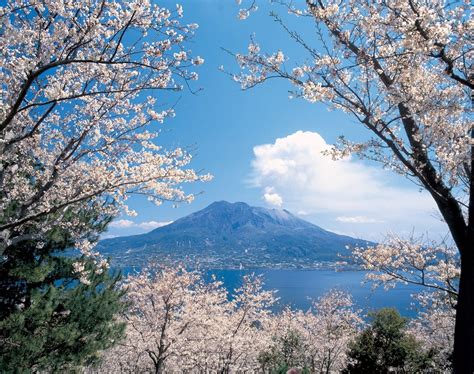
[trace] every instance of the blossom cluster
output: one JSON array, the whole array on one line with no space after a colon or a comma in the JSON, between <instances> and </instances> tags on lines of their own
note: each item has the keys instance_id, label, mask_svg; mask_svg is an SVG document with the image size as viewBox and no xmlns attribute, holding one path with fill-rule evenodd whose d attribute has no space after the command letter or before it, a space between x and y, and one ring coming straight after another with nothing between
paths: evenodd
<instances>
[{"instance_id":1,"label":"blossom cluster","mask_svg":"<svg viewBox=\"0 0 474 374\"><path fill-rule=\"evenodd\" d=\"M441 291L453 296L457 296L460 271L460 259L455 248L444 243L425 241L418 238L407 239L391 234L384 242L374 246L353 248L353 257L364 269L369 270L367 274L368 279L389 288L394 287L397 283L416 284L437 291Z\"/></svg>"},{"instance_id":2,"label":"blossom cluster","mask_svg":"<svg viewBox=\"0 0 474 374\"><path fill-rule=\"evenodd\" d=\"M153 267L135 276L129 277L125 285L131 306L130 310L124 318L127 323L127 335L125 340L110 351L105 353L104 369L115 372L182 371L194 370L204 372L256 370L258 366L257 357L259 350L265 346L267 338L261 334L258 324L266 321L270 313L269 308L275 301L274 292L262 290L262 281L257 277L246 277L241 287L236 290L233 298L229 300L227 292L216 278L206 284L199 273L179 267L175 269Z\"/></svg>"},{"instance_id":3,"label":"blossom cluster","mask_svg":"<svg viewBox=\"0 0 474 374\"><path fill-rule=\"evenodd\" d=\"M258 372L262 367L262 354L272 349L289 332L297 334L303 345L301 352L305 352L299 365L311 368L313 372L341 370L346 363L347 346L363 325L359 310L355 309L349 294L334 290L314 302L312 309L305 312L287 308L277 314L271 309L277 300L273 291L263 290L262 278L251 275L243 277L242 285L231 295L224 289L221 282L215 279L206 283L199 273L181 268L152 268L129 278L126 283L131 309L124 317L128 327L125 340L109 351L105 352L102 370L117 372L147 372L151 371L190 372Z\"/></svg>"},{"instance_id":4,"label":"blossom cluster","mask_svg":"<svg viewBox=\"0 0 474 374\"><path fill-rule=\"evenodd\" d=\"M281 313L274 315L270 322L270 329L273 333L273 341L278 345L278 338L291 335L296 336L300 339L301 351L297 359L301 367L306 367L313 373L330 372L340 372L346 367L348 359L347 354L349 344L361 330L365 324L360 310L355 309L352 297L347 293L336 289L313 301L312 308L306 311L285 308Z\"/></svg>"},{"instance_id":5,"label":"blossom cluster","mask_svg":"<svg viewBox=\"0 0 474 374\"><path fill-rule=\"evenodd\" d=\"M133 215L126 205L127 198L133 194L144 196L156 204L169 200L190 201L194 198L182 190L181 183L210 179L209 175L200 175L188 167L192 157L184 148L164 149L156 143L163 121L175 115L173 108L165 106L171 92L181 90L186 81L197 79L197 73L190 70L205 61L199 56L193 57L185 45L198 25L182 23L183 9L179 4L174 10L161 7L148 0L116 1L88 1L50 0L39 2L12 0L0 7L0 148L0 255L10 246L25 240L35 239L41 246L41 239L53 226L68 229L86 255L91 255L90 243L81 236L82 228L78 212L85 209L93 209L105 215L115 215L121 208Z\"/></svg>"}]
</instances>

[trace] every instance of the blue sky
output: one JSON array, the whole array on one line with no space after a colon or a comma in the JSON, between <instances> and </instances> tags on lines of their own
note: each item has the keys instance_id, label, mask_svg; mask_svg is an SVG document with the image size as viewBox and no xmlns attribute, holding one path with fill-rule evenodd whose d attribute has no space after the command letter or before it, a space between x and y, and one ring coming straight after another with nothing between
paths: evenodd
<instances>
[{"instance_id":1,"label":"blue sky","mask_svg":"<svg viewBox=\"0 0 474 374\"><path fill-rule=\"evenodd\" d=\"M234 59L221 48L244 53L253 32L263 51L274 52L280 48L290 58L289 65L304 61L306 55L268 15L271 7L285 17L285 9L263 3L261 9L244 22L237 19L238 6L231 0L189 0L182 2L186 22L198 23L199 27L189 49L205 59L205 64L198 68L199 78L193 87L203 89L196 94L185 91L166 98L163 105L172 103L178 99L175 118L166 121L159 143L167 147L191 147L194 158L191 167L215 175L212 182L183 186L187 192L200 193L192 204L179 204L176 209L170 202L157 207L143 199L132 198L129 205L139 213L138 217L120 217L111 226L107 235L112 236L140 233L198 210L217 200L244 201L251 205L285 208L307 220L327 229L360 237L379 240L388 232L407 234L413 230L436 239L446 231L436 214L435 206L427 195L419 192L417 187L403 178L384 171L380 167L354 158L337 163L322 158L320 151L342 134L353 140L364 139L368 134L348 116L339 112L331 112L323 105L288 99L290 87L286 82L274 80L248 91L242 91L238 85L217 68L222 65L229 71L238 72ZM300 18L290 17L290 23L311 40L313 26ZM175 2L161 1L160 5L174 8Z\"/></svg>"}]
</instances>

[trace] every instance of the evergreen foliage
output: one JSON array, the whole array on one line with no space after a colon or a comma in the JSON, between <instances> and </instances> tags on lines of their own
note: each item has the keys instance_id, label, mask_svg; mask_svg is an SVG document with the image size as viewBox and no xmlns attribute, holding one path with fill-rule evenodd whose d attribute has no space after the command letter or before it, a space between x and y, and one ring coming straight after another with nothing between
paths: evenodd
<instances>
[{"instance_id":1,"label":"evergreen foliage","mask_svg":"<svg viewBox=\"0 0 474 374\"><path fill-rule=\"evenodd\" d=\"M47 238L46 245L40 247L32 240L8 247L0 259L0 372L29 372L44 370L53 372L72 371L79 366L94 364L97 360L99 351L108 348L123 335L124 325L113 318L126 307L122 300L123 292L118 290L116 286L121 274L111 274L106 267L98 265L92 258L71 256L64 253L72 244L72 239L67 230L54 228L44 234ZM99 232L103 231L111 217L98 215L90 205L81 215L80 220L84 225L84 235L89 239L96 240ZM77 262L81 263L88 275L87 282L81 281L80 276L74 267Z\"/></svg>"},{"instance_id":2,"label":"evergreen foliage","mask_svg":"<svg viewBox=\"0 0 474 374\"><path fill-rule=\"evenodd\" d=\"M262 372L266 372L276 374L285 374L290 369L294 367L303 367L305 366L304 357L304 345L301 337L297 332L289 331L289 332L281 336L274 338L274 343L270 349L261 353L260 354L258 360L261 366ZM305 367L302 373L306 373L309 372Z\"/></svg>"},{"instance_id":3,"label":"evergreen foliage","mask_svg":"<svg viewBox=\"0 0 474 374\"><path fill-rule=\"evenodd\" d=\"M395 308L384 308L376 312L370 314L372 321L371 326L365 330L350 344L350 348L348 353L349 363L344 373L366 373L381 374L395 371L399 373L409 373L422 372L430 367L431 359L431 352L426 352L422 349L421 345L413 336L406 333L405 331L407 319L403 318Z\"/></svg>"}]
</instances>

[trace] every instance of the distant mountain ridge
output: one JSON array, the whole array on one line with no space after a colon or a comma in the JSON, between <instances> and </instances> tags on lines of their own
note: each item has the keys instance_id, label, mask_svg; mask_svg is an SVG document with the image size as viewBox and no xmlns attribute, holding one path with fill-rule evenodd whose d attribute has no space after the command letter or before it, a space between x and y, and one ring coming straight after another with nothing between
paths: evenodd
<instances>
[{"instance_id":1,"label":"distant mountain ridge","mask_svg":"<svg viewBox=\"0 0 474 374\"><path fill-rule=\"evenodd\" d=\"M103 240L99 242L98 249L103 255L110 257L115 264L121 266L141 266L153 258L159 261L180 261L209 268L233 268L237 267L254 268L288 268L301 267L314 268L322 263L340 261L339 254L349 256L348 246L363 246L373 243L330 232L297 217L285 210L254 207L242 202L230 203L223 200L211 204L205 208L145 234Z\"/></svg>"}]
</instances>

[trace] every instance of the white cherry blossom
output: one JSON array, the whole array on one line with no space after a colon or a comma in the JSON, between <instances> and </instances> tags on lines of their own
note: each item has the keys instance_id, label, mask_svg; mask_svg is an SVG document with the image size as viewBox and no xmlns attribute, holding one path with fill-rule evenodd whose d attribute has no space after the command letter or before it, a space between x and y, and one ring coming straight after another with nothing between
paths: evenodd
<instances>
[{"instance_id":1,"label":"white cherry blossom","mask_svg":"<svg viewBox=\"0 0 474 374\"><path fill-rule=\"evenodd\" d=\"M0 6L0 163L0 255L9 246L28 239L39 240L51 228L57 226L67 227L73 237L80 231L82 223L76 217L81 210L94 209L105 215L116 215L120 209L132 214L125 204L130 195L143 195L156 204L166 201L192 201L193 195L182 191L181 183L210 179L208 175L199 175L187 166L193 157L183 149L164 149L157 144L162 122L175 115L173 107L166 106L172 92L181 89L183 82L197 78L197 74L189 69L204 62L202 58L193 59L186 45L198 25L182 23L183 9L179 4L175 10L161 7L148 0L114 1L85 1L51 0L39 2L11 0ZM78 246L86 255L91 252L85 238L77 237Z\"/></svg>"}]
</instances>

